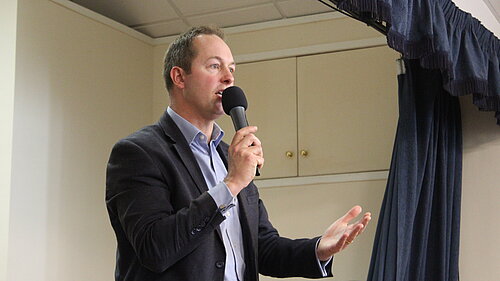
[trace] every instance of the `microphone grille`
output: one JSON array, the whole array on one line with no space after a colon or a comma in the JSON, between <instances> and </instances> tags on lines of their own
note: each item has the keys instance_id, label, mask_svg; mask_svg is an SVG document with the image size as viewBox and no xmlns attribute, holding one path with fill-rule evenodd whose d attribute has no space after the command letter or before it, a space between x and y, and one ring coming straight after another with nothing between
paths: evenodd
<instances>
[{"instance_id":1,"label":"microphone grille","mask_svg":"<svg viewBox=\"0 0 500 281\"><path fill-rule=\"evenodd\" d=\"M231 110L235 107L241 106L242 107L246 110L248 105L247 102L245 95L242 89L236 86L232 86L225 89L222 94L222 102L223 108L225 113L229 115Z\"/></svg>"}]
</instances>

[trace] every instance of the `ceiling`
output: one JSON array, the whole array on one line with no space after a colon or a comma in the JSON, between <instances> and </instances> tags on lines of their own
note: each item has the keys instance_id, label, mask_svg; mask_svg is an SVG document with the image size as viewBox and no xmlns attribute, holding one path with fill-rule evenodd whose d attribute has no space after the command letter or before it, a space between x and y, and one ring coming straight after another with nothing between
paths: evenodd
<instances>
[{"instance_id":1,"label":"ceiling","mask_svg":"<svg viewBox=\"0 0 500 281\"><path fill-rule=\"evenodd\" d=\"M239 26L243 25L324 13L333 11L317 0L68 0L138 31L152 38L157 38L180 34L193 26L209 24L215 24L223 28ZM500 0L482 0L487 7L483 10L489 10L498 23L500 19ZM454 1L470 3L478 0L454 0Z\"/></svg>"},{"instance_id":2,"label":"ceiling","mask_svg":"<svg viewBox=\"0 0 500 281\"><path fill-rule=\"evenodd\" d=\"M193 26L208 24L215 24L223 28L295 17L331 12L330 8L316 0L141 0L69 0L72 2L119 22L153 38L156 38L180 34Z\"/></svg>"}]
</instances>

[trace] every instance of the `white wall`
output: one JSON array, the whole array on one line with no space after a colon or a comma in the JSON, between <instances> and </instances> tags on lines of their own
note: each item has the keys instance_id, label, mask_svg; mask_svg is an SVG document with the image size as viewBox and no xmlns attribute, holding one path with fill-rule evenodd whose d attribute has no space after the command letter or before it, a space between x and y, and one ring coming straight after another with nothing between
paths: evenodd
<instances>
[{"instance_id":1,"label":"white wall","mask_svg":"<svg viewBox=\"0 0 500 281\"><path fill-rule=\"evenodd\" d=\"M494 114L490 112L480 112L472 103L471 96L461 98L464 142L462 204L462 210L460 256L460 270L461 280L468 281L480 280L489 281L496 281L500 275L500 269L498 262L500 258L500 226L498 222L498 213L500 213L500 176L499 172L500 162L500 126L496 125Z\"/></svg>"},{"instance_id":2,"label":"white wall","mask_svg":"<svg viewBox=\"0 0 500 281\"><path fill-rule=\"evenodd\" d=\"M0 34L2 38L2 42L0 45L0 142L0 241L0 280L4 280L6 276L7 266L8 241L9 227L9 218L11 179L12 136L13 126L13 109L15 85L15 78L14 74L15 68L16 40L17 8L17 1L9 1L2 5L0 12Z\"/></svg>"},{"instance_id":3,"label":"white wall","mask_svg":"<svg viewBox=\"0 0 500 281\"><path fill-rule=\"evenodd\" d=\"M13 146L8 265L7 281L20 281L113 280L115 240L108 218L104 201L106 163L111 147L118 139L149 123L152 105L152 46L47 0L19 0L17 34L16 87L14 101L14 115Z\"/></svg>"}]
</instances>

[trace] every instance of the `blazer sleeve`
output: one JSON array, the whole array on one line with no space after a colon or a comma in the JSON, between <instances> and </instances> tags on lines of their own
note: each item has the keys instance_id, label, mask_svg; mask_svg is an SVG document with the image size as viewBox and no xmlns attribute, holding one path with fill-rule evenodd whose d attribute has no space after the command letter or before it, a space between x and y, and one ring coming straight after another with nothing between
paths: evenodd
<instances>
[{"instance_id":1,"label":"blazer sleeve","mask_svg":"<svg viewBox=\"0 0 500 281\"><path fill-rule=\"evenodd\" d=\"M214 230L224 219L211 196L206 191L198 197L190 201L189 206L176 211L170 200L175 187L169 186L153 156L140 145L130 140L125 139L118 142L113 148L107 168L106 195L106 202L112 225L117 235L118 244L129 242L141 264L150 270L156 272L162 272L187 255L202 243L207 235L213 234Z\"/></svg>"}]
</instances>

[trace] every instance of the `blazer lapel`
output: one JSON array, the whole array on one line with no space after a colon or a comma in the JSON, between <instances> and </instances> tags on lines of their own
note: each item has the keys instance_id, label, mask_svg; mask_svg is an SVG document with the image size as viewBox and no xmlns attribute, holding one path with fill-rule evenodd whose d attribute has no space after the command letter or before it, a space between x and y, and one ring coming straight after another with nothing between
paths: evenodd
<instances>
[{"instance_id":1,"label":"blazer lapel","mask_svg":"<svg viewBox=\"0 0 500 281\"><path fill-rule=\"evenodd\" d=\"M199 190L200 194L208 190L208 188L204 178L201 170L184 136L173 120L167 112L165 111L163 115L160 119L158 123L162 128L166 135L171 141L171 146L177 153L183 164L187 170Z\"/></svg>"},{"instance_id":2,"label":"blazer lapel","mask_svg":"<svg viewBox=\"0 0 500 281\"><path fill-rule=\"evenodd\" d=\"M195 183L200 194L208 190L206 182L202 172L184 136L173 120L167 112L165 111L163 115L158 122L160 126L163 130L166 135L170 140L172 149L176 151L183 164L189 173L191 177ZM222 236L221 232L220 227L215 227L216 231L222 244Z\"/></svg>"}]
</instances>

